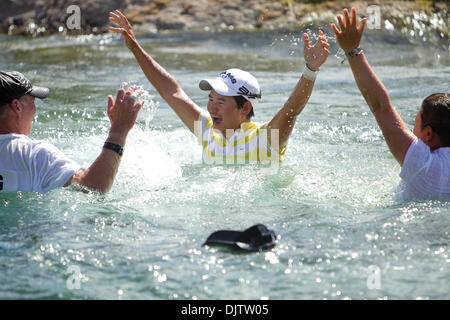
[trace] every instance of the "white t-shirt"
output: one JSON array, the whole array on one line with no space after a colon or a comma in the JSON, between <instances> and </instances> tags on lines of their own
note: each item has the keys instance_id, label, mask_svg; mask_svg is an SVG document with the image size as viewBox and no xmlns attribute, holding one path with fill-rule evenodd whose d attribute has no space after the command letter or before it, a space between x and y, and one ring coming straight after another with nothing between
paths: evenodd
<instances>
[{"instance_id":1,"label":"white t-shirt","mask_svg":"<svg viewBox=\"0 0 450 320\"><path fill-rule=\"evenodd\" d=\"M65 157L59 149L47 142L38 140L34 140L24 135L11 133L13 134L0 134L0 192L5 191L34 191L44 193L56 188L64 186L69 179L80 169L79 165Z\"/></svg>"},{"instance_id":2,"label":"white t-shirt","mask_svg":"<svg viewBox=\"0 0 450 320\"><path fill-rule=\"evenodd\" d=\"M397 197L403 201L430 199L441 199L445 200L450 199L450 147L439 148L433 151L421 140L416 138L411 144L406 154L400 174L401 181L397 189Z\"/></svg>"}]
</instances>

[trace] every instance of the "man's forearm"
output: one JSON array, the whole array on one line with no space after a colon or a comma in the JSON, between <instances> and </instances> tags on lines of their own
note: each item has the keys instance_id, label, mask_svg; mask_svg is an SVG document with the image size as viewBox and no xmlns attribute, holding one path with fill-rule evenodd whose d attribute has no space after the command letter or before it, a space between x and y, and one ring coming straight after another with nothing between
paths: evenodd
<instances>
[{"instance_id":1,"label":"man's forearm","mask_svg":"<svg viewBox=\"0 0 450 320\"><path fill-rule=\"evenodd\" d=\"M314 86L314 81L306 78L302 76L292 93L284 105L275 116L269 124L268 138L271 139L270 129L275 129L279 130L279 145L282 146L286 144L293 129L297 117L304 108L310 97Z\"/></svg>"},{"instance_id":2,"label":"man's forearm","mask_svg":"<svg viewBox=\"0 0 450 320\"><path fill-rule=\"evenodd\" d=\"M190 98L186 94L175 79L161 66L136 42L136 44L131 50L147 78L158 92L160 95L169 105L189 129L194 133L194 123L198 118L200 114L200 110Z\"/></svg>"},{"instance_id":3,"label":"man's forearm","mask_svg":"<svg viewBox=\"0 0 450 320\"><path fill-rule=\"evenodd\" d=\"M304 76L302 76L288 99L283 107L282 111L289 114L289 116L298 116L304 108L308 101L312 93L313 88L315 80L308 79Z\"/></svg>"},{"instance_id":4,"label":"man's forearm","mask_svg":"<svg viewBox=\"0 0 450 320\"><path fill-rule=\"evenodd\" d=\"M109 149L103 148L100 154L94 162L88 169L77 172L70 183L74 182L87 187L98 191L102 193L107 193L112 186L120 164L121 156L115 151ZM124 148L126 140L127 132L111 129L106 141L112 143L117 144Z\"/></svg>"},{"instance_id":5,"label":"man's forearm","mask_svg":"<svg viewBox=\"0 0 450 320\"><path fill-rule=\"evenodd\" d=\"M388 145L390 150L401 166L404 158L409 146L415 137L414 135L401 118L391 103L387 90L371 68L363 53L358 56L349 58L349 60L355 79L360 90L375 117L378 124Z\"/></svg>"},{"instance_id":6,"label":"man's forearm","mask_svg":"<svg viewBox=\"0 0 450 320\"><path fill-rule=\"evenodd\" d=\"M176 80L161 66L136 42L136 44L131 50L140 66L147 78L152 84L159 93L166 101L172 96L179 90L179 86Z\"/></svg>"},{"instance_id":7,"label":"man's forearm","mask_svg":"<svg viewBox=\"0 0 450 320\"><path fill-rule=\"evenodd\" d=\"M370 66L363 52L359 55L354 57L350 57L349 61L354 77L359 89L373 113L380 111L382 107L386 107L390 105L390 99L387 91L381 81L374 72Z\"/></svg>"}]
</instances>

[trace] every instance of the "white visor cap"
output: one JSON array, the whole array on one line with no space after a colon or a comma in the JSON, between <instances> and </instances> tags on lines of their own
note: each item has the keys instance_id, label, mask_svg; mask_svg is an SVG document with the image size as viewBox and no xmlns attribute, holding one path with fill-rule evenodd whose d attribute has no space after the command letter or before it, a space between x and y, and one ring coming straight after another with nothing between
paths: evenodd
<instances>
[{"instance_id":1,"label":"white visor cap","mask_svg":"<svg viewBox=\"0 0 450 320\"><path fill-rule=\"evenodd\" d=\"M200 89L205 90L209 90L214 89L218 93L225 96L241 96L252 103L254 107L261 98L261 91L259 83L254 76L247 72L240 69L232 68L234 69L229 69L221 73L220 76L214 79L205 79L199 82Z\"/></svg>"}]
</instances>

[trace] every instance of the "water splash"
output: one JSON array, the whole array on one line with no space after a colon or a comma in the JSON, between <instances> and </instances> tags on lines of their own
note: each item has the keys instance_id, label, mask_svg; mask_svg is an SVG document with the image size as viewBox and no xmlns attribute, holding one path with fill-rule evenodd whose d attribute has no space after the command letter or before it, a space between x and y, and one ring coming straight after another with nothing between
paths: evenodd
<instances>
[{"instance_id":1,"label":"water splash","mask_svg":"<svg viewBox=\"0 0 450 320\"><path fill-rule=\"evenodd\" d=\"M149 91L145 89L142 85L131 83L133 82L122 82L120 89L123 89L125 91L132 86L136 86L137 98L138 101L144 101L144 105L139 113L138 118L139 121L145 121L145 127L148 128L155 114L159 107L159 102L154 101L152 96Z\"/></svg>"},{"instance_id":2,"label":"water splash","mask_svg":"<svg viewBox=\"0 0 450 320\"><path fill-rule=\"evenodd\" d=\"M342 63L346 60L344 59L346 59L344 50L341 48L339 48L335 54L333 56Z\"/></svg>"}]
</instances>

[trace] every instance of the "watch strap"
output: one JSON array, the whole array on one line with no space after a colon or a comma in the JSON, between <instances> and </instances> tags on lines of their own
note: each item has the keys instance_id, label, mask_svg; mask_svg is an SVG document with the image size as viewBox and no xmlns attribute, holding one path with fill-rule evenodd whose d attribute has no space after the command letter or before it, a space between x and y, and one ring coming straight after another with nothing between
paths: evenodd
<instances>
[{"instance_id":1,"label":"watch strap","mask_svg":"<svg viewBox=\"0 0 450 320\"><path fill-rule=\"evenodd\" d=\"M358 56L359 55L363 52L361 48L357 47L359 48L356 48L351 51L346 53L347 56L350 57Z\"/></svg>"},{"instance_id":2,"label":"watch strap","mask_svg":"<svg viewBox=\"0 0 450 320\"><path fill-rule=\"evenodd\" d=\"M109 142L105 142L103 146L103 148L105 148L114 151L120 155L121 157L123 154L123 149L120 145Z\"/></svg>"}]
</instances>

